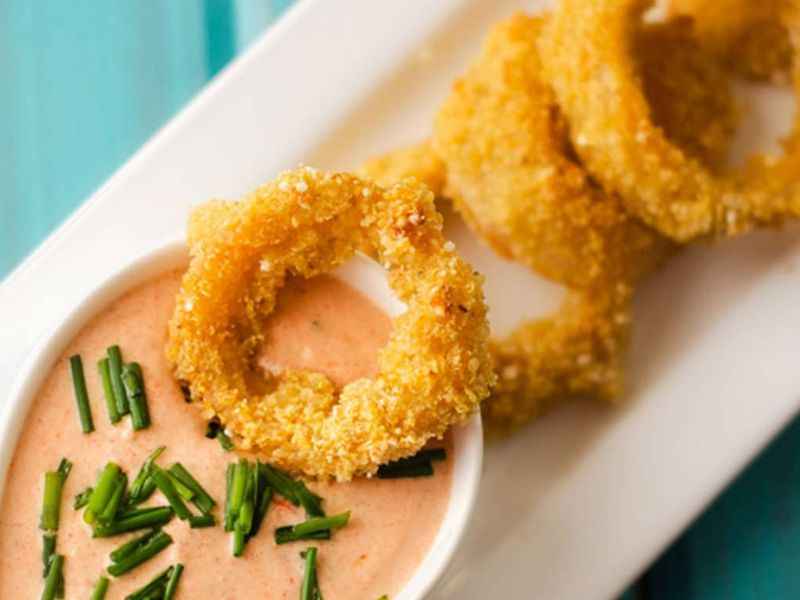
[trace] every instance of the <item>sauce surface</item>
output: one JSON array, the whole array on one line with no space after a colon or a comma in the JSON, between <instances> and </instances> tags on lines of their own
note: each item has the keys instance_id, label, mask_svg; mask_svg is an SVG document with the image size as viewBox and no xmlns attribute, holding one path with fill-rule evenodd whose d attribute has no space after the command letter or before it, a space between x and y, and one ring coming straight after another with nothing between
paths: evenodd
<instances>
[{"instance_id":1,"label":"sauce surface","mask_svg":"<svg viewBox=\"0 0 800 600\"><path fill-rule=\"evenodd\" d=\"M143 532L96 540L72 504L75 495L95 482L99 470L109 461L117 462L132 479L149 453L160 444L168 447L158 462L163 468L180 461L219 503L214 513L219 523L225 494L225 468L237 455L223 452L216 441L204 438L205 424L196 409L185 402L163 355L167 328L181 274L175 270L128 292L90 322L55 363L31 408L11 464L0 509L0 598L39 598L42 589L41 532L38 528L45 470L54 470L63 455L75 463L64 488L57 551L65 556L66 599L88 598L113 549ZM272 533L276 527L305 520L304 513L279 497L274 500L259 534L249 542L241 559L231 556L230 535L220 527L193 530L176 518L164 528L175 540L166 550L126 575L111 581L107 599L122 599L171 564L182 562L186 568L179 586L177 598L234 600L244 598L297 599L304 569L298 552L311 544L319 547L318 570L322 593L330 599L372 599L397 593L422 561L437 532L448 503L452 475L450 458L436 465L435 477L403 480L358 480L347 484L313 483L308 486L325 498L324 507L329 515L352 509L351 523L328 541L300 542L276 547ZM358 292L332 277L321 277L313 280L288 282L267 328L267 342L259 360L267 369L313 368L327 373L338 384L374 373L377 350L386 343L391 325L386 315ZM151 428L133 434L128 417L113 427L108 421L96 364L114 342L121 346L125 360L136 360L142 364L152 420ZM75 352L82 355L96 431L85 436L80 430L66 358ZM144 506L167 504L158 492Z\"/></svg>"}]
</instances>

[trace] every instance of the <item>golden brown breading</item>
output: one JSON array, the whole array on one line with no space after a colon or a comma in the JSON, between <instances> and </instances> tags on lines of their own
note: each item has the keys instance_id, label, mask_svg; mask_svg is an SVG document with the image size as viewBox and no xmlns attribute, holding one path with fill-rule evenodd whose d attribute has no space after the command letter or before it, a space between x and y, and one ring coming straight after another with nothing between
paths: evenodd
<instances>
[{"instance_id":1,"label":"golden brown breading","mask_svg":"<svg viewBox=\"0 0 800 600\"><path fill-rule=\"evenodd\" d=\"M785 80L790 72L792 60L792 48L787 30L777 19L783 0L669 0L669 10L671 14L689 16L693 18L698 36L708 51L724 61L738 73L749 79L762 80Z\"/></svg>"},{"instance_id":2,"label":"golden brown breading","mask_svg":"<svg viewBox=\"0 0 800 600\"><path fill-rule=\"evenodd\" d=\"M583 162L604 188L619 194L629 212L678 242L687 242L700 237L721 237L739 234L760 226L778 225L787 218L800 216L800 192L796 175L785 177L787 173L797 173L800 154L791 151L769 164L762 160L760 164L727 176L715 176L707 167L670 140L652 118L651 108L643 91L631 50L634 33L640 25L641 14L651 3L644 0L562 0L539 41L546 73L556 92L559 104L567 117L575 149ZM783 5L782 23L800 33L797 23L798 1L792 0ZM762 178L771 182L770 195L761 186ZM760 176L746 177L754 168Z\"/></svg>"},{"instance_id":3,"label":"golden brown breading","mask_svg":"<svg viewBox=\"0 0 800 600\"><path fill-rule=\"evenodd\" d=\"M210 204L194 210L189 225L190 265L185 275L170 325L167 352L177 378L188 383L193 399L206 418L217 415L242 449L256 449L278 466L313 477L347 480L357 474L372 474L380 464L415 453L431 438L442 436L448 427L469 418L488 394L495 378L488 349L488 327L480 277L454 253L452 245L442 237L442 218L435 210L433 193L412 180L385 189L348 174L326 174L307 168L284 173L240 202ZM391 338L379 355L377 376L356 380L337 390L328 377L318 372L291 370L271 379L255 366L256 350L263 341L263 321L275 307L275 296L289 273L307 278L329 271L360 249L370 251L388 270L391 289L409 309L394 320Z\"/></svg>"},{"instance_id":4,"label":"golden brown breading","mask_svg":"<svg viewBox=\"0 0 800 600\"><path fill-rule=\"evenodd\" d=\"M427 140L410 146L401 148L369 160L362 165L357 171L358 175L369 179L382 186L388 186L408 178L412 177L425 184L434 194L437 198L443 196L446 175L443 161L432 151L431 144Z\"/></svg>"}]
</instances>

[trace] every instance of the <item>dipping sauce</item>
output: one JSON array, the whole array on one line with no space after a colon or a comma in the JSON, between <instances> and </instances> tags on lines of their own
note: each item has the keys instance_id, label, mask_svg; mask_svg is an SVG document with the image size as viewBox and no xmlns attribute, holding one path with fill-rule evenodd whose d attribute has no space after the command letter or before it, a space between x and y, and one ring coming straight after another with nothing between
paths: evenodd
<instances>
[{"instance_id":1,"label":"dipping sauce","mask_svg":"<svg viewBox=\"0 0 800 600\"><path fill-rule=\"evenodd\" d=\"M98 473L109 460L118 463L132 480L149 453L160 445L168 448L157 461L163 468L180 461L217 502L217 527L191 530L187 523L176 518L163 528L174 540L164 551L130 572L112 581L106 599L121 599L144 585L171 564L185 564L176 598L188 600L297 599L304 569L298 552L311 545L318 547L318 577L323 595L333 600L355 599L374 600L384 594L393 597L410 578L431 545L445 513L451 491L452 459L435 463L434 477L390 480L358 480L347 484L309 483L309 487L325 499L323 506L329 515L352 510L351 522L328 540L275 545L272 534L277 527L306 520L305 513L277 496L273 501L259 534L249 541L241 558L231 556L231 535L222 529L226 466L239 457L223 451L216 440L204 438L206 425L196 409L185 401L164 357L167 323L172 313L182 271L173 271L132 290L95 317L67 347L34 400L11 463L0 508L0 599L39 598L42 588L42 533L38 528L45 471L54 470L63 456L75 463L64 488L56 552L63 555L66 599L86 599L109 564L109 552L143 532L95 540L73 505L74 496L96 482ZM387 341L391 323L382 311L350 286L332 277L324 276L305 281L290 281L280 295L276 311L267 324L267 342L258 362L273 372L288 367L321 370L339 384L374 373L377 351ZM133 433L129 417L114 426L109 423L96 363L113 343L120 346L126 360L142 364L152 423L148 429ZM68 356L81 353L96 431L86 434L81 433L68 365ZM143 507L168 504L158 492Z\"/></svg>"}]
</instances>

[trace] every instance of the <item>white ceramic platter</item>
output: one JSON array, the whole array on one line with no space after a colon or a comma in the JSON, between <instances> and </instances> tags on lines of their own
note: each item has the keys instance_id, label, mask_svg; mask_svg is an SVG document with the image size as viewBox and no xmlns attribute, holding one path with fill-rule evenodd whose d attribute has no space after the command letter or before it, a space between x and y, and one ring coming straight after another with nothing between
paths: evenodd
<instances>
[{"instance_id":1,"label":"white ceramic platter","mask_svg":"<svg viewBox=\"0 0 800 600\"><path fill-rule=\"evenodd\" d=\"M696 247L671 262L640 294L628 402L616 411L588 405L571 405L505 442L488 449L483 482L472 526L450 569L432 598L484 599L490 597L560 599L612 598L662 550L776 432L795 414L800 404L800 307L800 237L796 228L777 234L760 234L712 248ZM284 168L303 162L321 167L351 167L370 154L427 136L434 109L493 21L521 8L540 8L537 2L446 0L419 2L355 0L304 0L148 144L0 286L0 402L7 396L17 371L36 340L54 330L74 304L129 259L153 249L182 229L189 207L213 196L236 197ZM460 250L487 274L493 324L501 330L555 305L561 292L516 266L498 261L456 222L450 230ZM785 97L758 94L757 116L744 131L775 132L791 117Z\"/></svg>"}]
</instances>

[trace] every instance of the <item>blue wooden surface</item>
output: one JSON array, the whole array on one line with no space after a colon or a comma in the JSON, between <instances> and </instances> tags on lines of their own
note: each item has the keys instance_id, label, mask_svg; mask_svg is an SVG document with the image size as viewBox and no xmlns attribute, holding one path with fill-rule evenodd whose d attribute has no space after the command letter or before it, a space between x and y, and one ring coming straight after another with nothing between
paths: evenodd
<instances>
[{"instance_id":1,"label":"blue wooden surface","mask_svg":"<svg viewBox=\"0 0 800 600\"><path fill-rule=\"evenodd\" d=\"M292 1L242 0L117 0L111 3L98 0L0 0L0 179L4 187L0 202L0 278L7 273L260 31ZM727 490L687 533L682 536L624 597L628 599L668 600L769 599L800 598L800 421L793 423L749 469Z\"/></svg>"}]
</instances>

